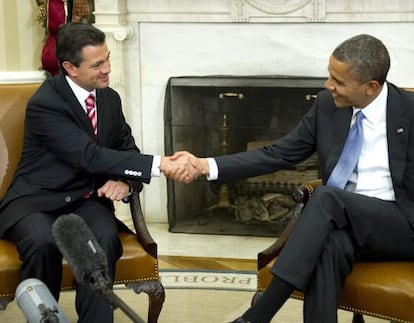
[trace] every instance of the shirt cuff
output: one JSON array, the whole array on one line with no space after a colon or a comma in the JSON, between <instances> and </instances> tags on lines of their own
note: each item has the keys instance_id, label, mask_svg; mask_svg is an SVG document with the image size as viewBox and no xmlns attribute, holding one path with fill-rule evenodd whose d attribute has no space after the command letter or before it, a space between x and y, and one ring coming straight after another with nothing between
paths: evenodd
<instances>
[{"instance_id":1,"label":"shirt cuff","mask_svg":"<svg viewBox=\"0 0 414 323\"><path fill-rule=\"evenodd\" d=\"M207 180L211 181L219 179L218 178L218 167L216 162L215 159L210 157L211 158L207 158L207 159L209 166L209 173L210 174L206 175Z\"/></svg>"},{"instance_id":2,"label":"shirt cuff","mask_svg":"<svg viewBox=\"0 0 414 323\"><path fill-rule=\"evenodd\" d=\"M154 155L151 169L151 177L160 177L161 173L160 169L161 161L161 156L159 155Z\"/></svg>"}]
</instances>

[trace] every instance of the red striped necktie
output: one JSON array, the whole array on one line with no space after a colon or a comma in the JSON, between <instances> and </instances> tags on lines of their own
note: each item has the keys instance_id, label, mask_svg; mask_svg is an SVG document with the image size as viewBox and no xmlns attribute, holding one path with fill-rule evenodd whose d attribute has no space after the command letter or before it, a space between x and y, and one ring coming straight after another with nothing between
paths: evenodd
<instances>
[{"instance_id":1,"label":"red striped necktie","mask_svg":"<svg viewBox=\"0 0 414 323\"><path fill-rule=\"evenodd\" d=\"M86 100L85 99L86 105L87 114L91 121L95 136L97 135L97 118L96 114L95 97L93 94L90 94Z\"/></svg>"}]
</instances>

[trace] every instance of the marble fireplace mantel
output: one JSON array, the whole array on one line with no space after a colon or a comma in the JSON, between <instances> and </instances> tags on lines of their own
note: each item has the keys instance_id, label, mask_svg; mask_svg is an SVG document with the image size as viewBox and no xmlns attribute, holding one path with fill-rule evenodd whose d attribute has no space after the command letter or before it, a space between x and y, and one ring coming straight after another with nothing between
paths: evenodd
<instances>
[{"instance_id":1,"label":"marble fireplace mantel","mask_svg":"<svg viewBox=\"0 0 414 323\"><path fill-rule=\"evenodd\" d=\"M349 0L208 0L95 0L96 25L106 33L112 61L111 85L122 95L125 112L139 147L147 154L164 154L163 114L165 89L168 79L173 76L234 75L296 75L325 77L328 59L331 52L341 41L358 33L370 33L383 40L390 52L392 64L389 80L403 87L414 87L414 66L412 62L414 55L414 7L411 0L388 1L384 0L367 1ZM165 177L155 178L145 188L141 197L147 221L158 222L167 222L167 191Z\"/></svg>"}]
</instances>

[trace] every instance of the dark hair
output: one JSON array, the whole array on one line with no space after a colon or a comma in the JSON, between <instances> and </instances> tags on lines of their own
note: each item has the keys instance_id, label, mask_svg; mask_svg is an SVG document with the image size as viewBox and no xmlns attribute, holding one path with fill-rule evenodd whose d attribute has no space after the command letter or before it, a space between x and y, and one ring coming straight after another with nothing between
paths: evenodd
<instances>
[{"instance_id":1,"label":"dark hair","mask_svg":"<svg viewBox=\"0 0 414 323\"><path fill-rule=\"evenodd\" d=\"M390 59L389 54L384 44L378 39L370 35L365 34L361 34L346 40L337 47L332 54L334 58L340 61L351 65L351 73L362 83L363 83L373 80L378 81L378 83L382 85L385 81L390 67Z\"/></svg>"},{"instance_id":2,"label":"dark hair","mask_svg":"<svg viewBox=\"0 0 414 323\"><path fill-rule=\"evenodd\" d=\"M103 44L105 41L105 34L100 30L89 24L77 22L63 24L59 27L56 40L55 54L62 72L66 74L66 72L62 65L63 61L67 61L78 67L83 60L82 53L82 49L86 46L90 45L95 46Z\"/></svg>"}]
</instances>

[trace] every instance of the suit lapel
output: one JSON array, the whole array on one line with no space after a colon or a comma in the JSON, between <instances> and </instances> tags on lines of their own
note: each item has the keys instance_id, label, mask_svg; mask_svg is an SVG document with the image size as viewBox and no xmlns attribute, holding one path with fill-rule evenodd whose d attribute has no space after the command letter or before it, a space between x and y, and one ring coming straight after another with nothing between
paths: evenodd
<instances>
[{"instance_id":1,"label":"suit lapel","mask_svg":"<svg viewBox=\"0 0 414 323\"><path fill-rule=\"evenodd\" d=\"M108 114L106 110L110 108L110 104L106 98L104 100L104 93L102 89L98 89L96 90L97 118L98 123L97 127L98 131L98 136L97 140L101 143L105 142L106 134L105 130L110 128L109 126L104 124L108 121Z\"/></svg>"},{"instance_id":2,"label":"suit lapel","mask_svg":"<svg viewBox=\"0 0 414 323\"><path fill-rule=\"evenodd\" d=\"M409 121L405 116L408 110L394 86L389 84L389 90L387 102L387 113L386 117L387 123L387 134L389 158L389 166L394 186L402 184L404 171L406 164L408 148L410 125Z\"/></svg>"},{"instance_id":3,"label":"suit lapel","mask_svg":"<svg viewBox=\"0 0 414 323\"><path fill-rule=\"evenodd\" d=\"M332 116L332 122L331 122L333 141L328 154L329 158L327 161L328 176L331 173L336 164L339 159L346 141L348 133L350 128L350 124L353 110L351 106L346 108L335 108L335 111Z\"/></svg>"},{"instance_id":4,"label":"suit lapel","mask_svg":"<svg viewBox=\"0 0 414 323\"><path fill-rule=\"evenodd\" d=\"M60 95L64 100L67 104L70 111L79 125L81 125L83 129L85 129L91 137L91 138L95 138L92 125L90 120L83 108L80 104L78 100L66 80L65 76L62 74L56 78L56 88ZM99 123L99 117L98 120Z\"/></svg>"}]
</instances>

